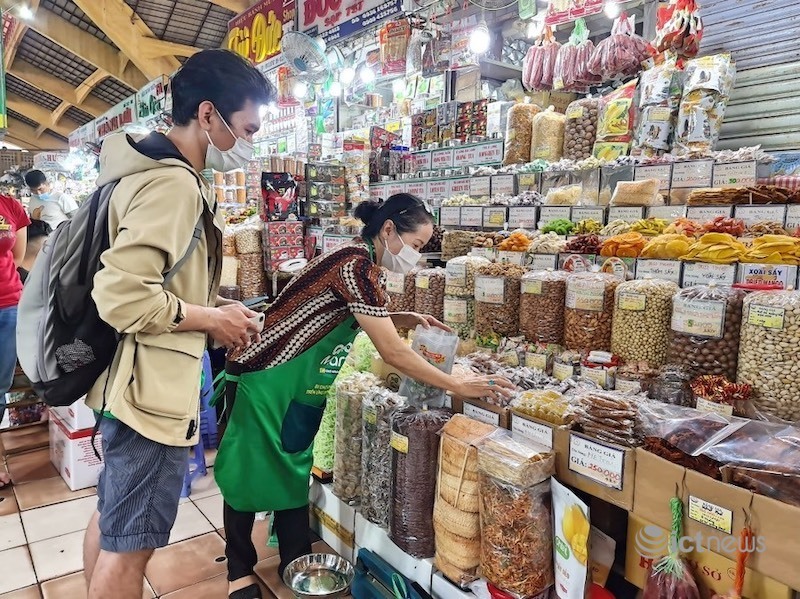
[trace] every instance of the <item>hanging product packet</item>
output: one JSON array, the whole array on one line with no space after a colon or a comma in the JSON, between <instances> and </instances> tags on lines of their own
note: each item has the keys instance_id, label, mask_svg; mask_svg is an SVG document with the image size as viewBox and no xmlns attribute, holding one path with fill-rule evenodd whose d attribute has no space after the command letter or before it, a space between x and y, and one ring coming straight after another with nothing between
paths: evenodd
<instances>
[{"instance_id":1,"label":"hanging product packet","mask_svg":"<svg viewBox=\"0 0 800 599\"><path fill-rule=\"evenodd\" d=\"M654 46L658 52L673 52L684 58L692 58L699 52L703 31L703 25L699 10L699 4L694 0L669 0L669 4L659 8L657 18L657 31Z\"/></svg>"},{"instance_id":2,"label":"hanging product packet","mask_svg":"<svg viewBox=\"0 0 800 599\"><path fill-rule=\"evenodd\" d=\"M593 152L594 157L601 160L612 161L629 153L634 130L635 108L634 99L639 79L634 79L616 90L608 94L602 98L597 128L597 134Z\"/></svg>"},{"instance_id":3,"label":"hanging product packet","mask_svg":"<svg viewBox=\"0 0 800 599\"><path fill-rule=\"evenodd\" d=\"M638 156L653 157L661 155L671 150L682 92L683 72L677 65L677 57L670 54L663 63L642 73L639 87L640 91L639 102L640 117L636 129L636 135L631 155Z\"/></svg>"},{"instance_id":4,"label":"hanging product packet","mask_svg":"<svg viewBox=\"0 0 800 599\"><path fill-rule=\"evenodd\" d=\"M407 57L409 40L411 33L411 28L408 20L403 19L389 22L379 30L379 40L382 76L391 75L405 74L407 69Z\"/></svg>"},{"instance_id":5,"label":"hanging product packet","mask_svg":"<svg viewBox=\"0 0 800 599\"><path fill-rule=\"evenodd\" d=\"M588 563L590 527L589 506L565 486L559 483L555 478L550 478L554 529L553 551L555 580L554 591L557 599L584 599L589 585L590 569Z\"/></svg>"},{"instance_id":6,"label":"hanging product packet","mask_svg":"<svg viewBox=\"0 0 800 599\"><path fill-rule=\"evenodd\" d=\"M643 63L654 55L653 49L649 42L635 33L635 16L629 16L623 12L614 22L610 36L601 41L596 47L588 66L589 71L601 77L603 81L608 81L635 76L641 71Z\"/></svg>"},{"instance_id":7,"label":"hanging product packet","mask_svg":"<svg viewBox=\"0 0 800 599\"><path fill-rule=\"evenodd\" d=\"M598 83L600 78L588 71L588 65L595 48L594 44L589 38L590 32L583 18L579 18L575 21L575 26L568 42L560 48L556 61L553 82L553 91L586 92L588 85Z\"/></svg>"}]
</instances>

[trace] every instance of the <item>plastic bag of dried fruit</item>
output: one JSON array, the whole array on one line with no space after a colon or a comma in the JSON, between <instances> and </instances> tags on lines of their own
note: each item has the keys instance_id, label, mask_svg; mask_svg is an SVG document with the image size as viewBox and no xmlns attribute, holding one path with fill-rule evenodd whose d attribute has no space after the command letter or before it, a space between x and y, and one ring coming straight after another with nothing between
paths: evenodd
<instances>
[{"instance_id":1,"label":"plastic bag of dried fruit","mask_svg":"<svg viewBox=\"0 0 800 599\"><path fill-rule=\"evenodd\" d=\"M534 116L532 124L531 160L542 159L551 162L556 162L562 158L566 120L566 116L556 111L551 105L548 109Z\"/></svg>"}]
</instances>

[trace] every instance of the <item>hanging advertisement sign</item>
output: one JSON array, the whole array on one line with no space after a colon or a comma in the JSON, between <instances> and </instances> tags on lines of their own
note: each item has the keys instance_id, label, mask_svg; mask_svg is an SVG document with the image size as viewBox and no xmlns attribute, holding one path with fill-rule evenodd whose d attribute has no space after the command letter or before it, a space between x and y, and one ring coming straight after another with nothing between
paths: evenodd
<instances>
[{"instance_id":1,"label":"hanging advertisement sign","mask_svg":"<svg viewBox=\"0 0 800 599\"><path fill-rule=\"evenodd\" d=\"M133 124L137 122L137 114L136 107L137 97L135 93L134 95L119 103L100 117L97 118L95 122L96 135L97 141L101 141L106 137L116 132L121 130L126 126Z\"/></svg>"},{"instance_id":2,"label":"hanging advertisement sign","mask_svg":"<svg viewBox=\"0 0 800 599\"><path fill-rule=\"evenodd\" d=\"M70 151L82 149L85 144L97 141L96 121L94 120L80 127L71 133L68 138Z\"/></svg>"},{"instance_id":3,"label":"hanging advertisement sign","mask_svg":"<svg viewBox=\"0 0 800 599\"><path fill-rule=\"evenodd\" d=\"M598 14L602 12L605 4L608 0L550 0L545 18L545 25L550 26L555 26L572 22L579 18ZM628 0L610 0L620 5Z\"/></svg>"},{"instance_id":4,"label":"hanging advertisement sign","mask_svg":"<svg viewBox=\"0 0 800 599\"><path fill-rule=\"evenodd\" d=\"M402 12L402 0L299 0L299 30L313 36L319 36L329 43L343 39L398 15Z\"/></svg>"},{"instance_id":5,"label":"hanging advertisement sign","mask_svg":"<svg viewBox=\"0 0 800 599\"><path fill-rule=\"evenodd\" d=\"M136 100L136 108L138 123L143 126L155 130L163 123L163 116L167 107L167 100L170 96L169 91L169 78L166 76L162 76L149 82L137 93Z\"/></svg>"},{"instance_id":6,"label":"hanging advertisement sign","mask_svg":"<svg viewBox=\"0 0 800 599\"><path fill-rule=\"evenodd\" d=\"M64 171L69 170L64 167L64 163L69 157L69 152L42 152L35 155L34 156L33 164L34 168L44 171Z\"/></svg>"},{"instance_id":7,"label":"hanging advertisement sign","mask_svg":"<svg viewBox=\"0 0 800 599\"><path fill-rule=\"evenodd\" d=\"M269 71L283 64L281 52L282 33L293 29L296 10L295 0L262 0L250 8L229 21L228 28L227 48L248 59L263 72Z\"/></svg>"}]
</instances>

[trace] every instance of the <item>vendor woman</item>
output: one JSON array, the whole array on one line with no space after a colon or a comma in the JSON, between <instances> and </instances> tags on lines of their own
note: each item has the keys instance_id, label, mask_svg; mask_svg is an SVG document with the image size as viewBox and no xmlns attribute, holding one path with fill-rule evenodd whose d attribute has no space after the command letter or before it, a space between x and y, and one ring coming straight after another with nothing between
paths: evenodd
<instances>
[{"instance_id":1,"label":"vendor woman","mask_svg":"<svg viewBox=\"0 0 800 599\"><path fill-rule=\"evenodd\" d=\"M312 462L312 443L320 425L327 393L359 328L371 339L384 361L408 376L467 398L496 397L507 394L511 384L502 379L489 377L455 378L430 365L399 338L395 327L444 326L431 316L408 313L388 313L383 269L406 274L420 261L420 250L433 235L433 217L425 202L410 194L396 194L384 202L362 202L354 213L365 224L361 238L316 258L295 277L266 312L265 328L259 341L230 355L226 369L229 419L215 463L215 476L224 498L224 522L227 544L229 591L231 599L254 599L262 597L253 572L258 558L251 537L256 512L273 512L280 553L280 576L291 561L311 552L308 512L309 478Z\"/></svg>"}]
</instances>

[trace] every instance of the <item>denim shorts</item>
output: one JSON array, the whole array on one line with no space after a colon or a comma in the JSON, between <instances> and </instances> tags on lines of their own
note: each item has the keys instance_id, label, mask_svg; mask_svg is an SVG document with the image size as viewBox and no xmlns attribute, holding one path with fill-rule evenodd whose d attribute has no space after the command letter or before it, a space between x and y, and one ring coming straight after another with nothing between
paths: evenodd
<instances>
[{"instance_id":1,"label":"denim shorts","mask_svg":"<svg viewBox=\"0 0 800 599\"><path fill-rule=\"evenodd\" d=\"M189 457L188 448L163 445L146 438L119 420L102 416L100 420L104 467L98 483L98 510L100 514L101 550L120 553L154 549L166 546L176 517Z\"/></svg>"}]
</instances>

